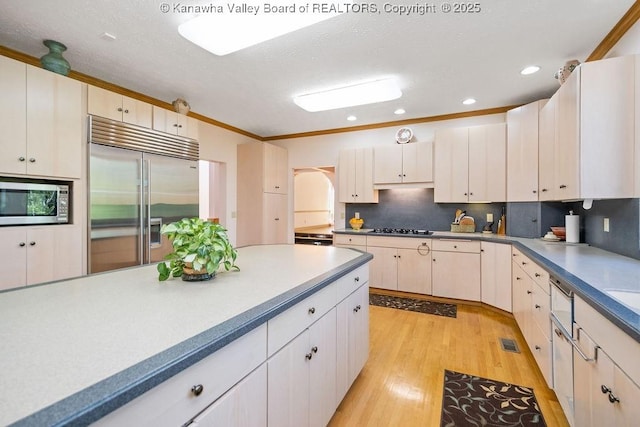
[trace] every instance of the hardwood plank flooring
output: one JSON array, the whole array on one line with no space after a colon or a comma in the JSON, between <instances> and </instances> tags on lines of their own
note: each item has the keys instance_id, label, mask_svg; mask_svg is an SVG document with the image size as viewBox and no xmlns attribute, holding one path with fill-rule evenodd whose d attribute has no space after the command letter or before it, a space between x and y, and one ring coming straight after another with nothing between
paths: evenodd
<instances>
[{"instance_id":1,"label":"hardwood plank flooring","mask_svg":"<svg viewBox=\"0 0 640 427\"><path fill-rule=\"evenodd\" d=\"M553 391L548 388L512 316L477 305L465 305L458 303L457 319L384 307L370 306L370 349L368 361L337 410L330 423L331 427L350 426L439 426L445 368L457 371L533 388L535 395L548 426L569 426ZM515 340L521 352L515 353L503 351L498 338L510 338Z\"/></svg>"}]
</instances>

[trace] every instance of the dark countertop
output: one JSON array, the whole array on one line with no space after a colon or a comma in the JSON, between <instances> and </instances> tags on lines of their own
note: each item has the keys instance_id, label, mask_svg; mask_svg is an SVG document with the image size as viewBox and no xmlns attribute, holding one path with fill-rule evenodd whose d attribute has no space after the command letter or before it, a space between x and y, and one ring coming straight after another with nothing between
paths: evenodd
<instances>
[{"instance_id":1,"label":"dark countertop","mask_svg":"<svg viewBox=\"0 0 640 427\"><path fill-rule=\"evenodd\" d=\"M600 249L584 244L573 244L561 242L550 242L539 239L519 238L492 234L436 232L431 236L375 233L369 234L370 229L364 230L337 229L333 233L378 236L388 236L412 238L455 239L467 240L472 239L513 245L550 272L554 276L567 283L574 292L609 320L640 343L640 307L634 305L630 300L624 301L618 291L628 292L632 296L640 294L640 261Z\"/></svg>"}]
</instances>

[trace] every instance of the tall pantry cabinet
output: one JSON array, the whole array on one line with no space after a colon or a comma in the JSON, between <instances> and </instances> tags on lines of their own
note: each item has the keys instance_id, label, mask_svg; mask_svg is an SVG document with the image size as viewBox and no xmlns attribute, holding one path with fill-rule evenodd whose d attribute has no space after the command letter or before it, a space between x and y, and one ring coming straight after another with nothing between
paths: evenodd
<instances>
[{"instance_id":1,"label":"tall pantry cabinet","mask_svg":"<svg viewBox=\"0 0 640 427\"><path fill-rule=\"evenodd\" d=\"M237 246L242 246L254 244L269 244L288 243L288 153L286 149L268 143L246 143L238 146L238 166L237 171L238 193Z\"/></svg>"}]
</instances>

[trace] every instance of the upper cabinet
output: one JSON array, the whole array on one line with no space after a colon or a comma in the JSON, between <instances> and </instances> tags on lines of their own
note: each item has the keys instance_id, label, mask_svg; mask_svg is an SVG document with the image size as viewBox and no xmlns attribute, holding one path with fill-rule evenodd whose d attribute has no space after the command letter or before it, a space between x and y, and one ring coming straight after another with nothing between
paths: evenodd
<instances>
[{"instance_id":1,"label":"upper cabinet","mask_svg":"<svg viewBox=\"0 0 640 427\"><path fill-rule=\"evenodd\" d=\"M631 198L634 193L634 158L630 153L635 153L635 91L629 89L635 87L635 57L627 56L586 63L577 68L540 112L540 131L539 172L540 200L558 200L612 198Z\"/></svg>"},{"instance_id":2,"label":"upper cabinet","mask_svg":"<svg viewBox=\"0 0 640 427\"><path fill-rule=\"evenodd\" d=\"M88 114L95 115L113 120L120 121L145 127L152 128L152 106L150 104L94 86L88 86Z\"/></svg>"},{"instance_id":3,"label":"upper cabinet","mask_svg":"<svg viewBox=\"0 0 640 427\"><path fill-rule=\"evenodd\" d=\"M288 194L288 153L286 149L272 144L263 144L264 155L263 156L263 191L269 193Z\"/></svg>"},{"instance_id":4,"label":"upper cabinet","mask_svg":"<svg viewBox=\"0 0 640 427\"><path fill-rule=\"evenodd\" d=\"M493 202L506 201L506 127L504 123L494 124L470 127L440 129L436 131L435 148L434 201L438 203L445 202L463 202L478 201Z\"/></svg>"},{"instance_id":5,"label":"upper cabinet","mask_svg":"<svg viewBox=\"0 0 640 427\"><path fill-rule=\"evenodd\" d=\"M433 178L433 142L415 142L417 143L387 145L374 147L374 182L375 188L394 188L399 184L414 184L411 186L432 186Z\"/></svg>"},{"instance_id":6,"label":"upper cabinet","mask_svg":"<svg viewBox=\"0 0 640 427\"><path fill-rule=\"evenodd\" d=\"M541 100L509 110L507 114L507 201L538 201L538 173L539 127L539 112L547 100Z\"/></svg>"},{"instance_id":7,"label":"upper cabinet","mask_svg":"<svg viewBox=\"0 0 640 427\"><path fill-rule=\"evenodd\" d=\"M3 91L3 98L0 102L0 123L4 124L4 130L1 137L3 154L0 158L0 173L61 178L81 178L83 132L82 83L51 72L0 56L0 87Z\"/></svg>"},{"instance_id":8,"label":"upper cabinet","mask_svg":"<svg viewBox=\"0 0 640 427\"><path fill-rule=\"evenodd\" d=\"M360 148L358 149L349 149L341 150L339 156L338 170L339 182L339 202L346 203L378 203L378 191L374 190L373 181L373 148Z\"/></svg>"},{"instance_id":9,"label":"upper cabinet","mask_svg":"<svg viewBox=\"0 0 640 427\"><path fill-rule=\"evenodd\" d=\"M186 137L197 140L199 136L198 125L198 120L179 113L155 106L153 106L153 129L163 132Z\"/></svg>"}]
</instances>

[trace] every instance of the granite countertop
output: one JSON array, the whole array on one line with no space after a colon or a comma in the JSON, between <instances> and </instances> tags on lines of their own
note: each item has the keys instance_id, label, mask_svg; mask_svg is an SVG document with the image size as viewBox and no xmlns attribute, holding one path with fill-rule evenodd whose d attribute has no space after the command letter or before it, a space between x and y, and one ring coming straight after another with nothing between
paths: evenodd
<instances>
[{"instance_id":1,"label":"granite countertop","mask_svg":"<svg viewBox=\"0 0 640 427\"><path fill-rule=\"evenodd\" d=\"M155 265L132 268L0 293L0 425L14 424L23 426L64 425L68 424L85 425L101 417L210 354L371 259L371 255L354 250L329 246L295 245L265 245L239 248L237 261L242 271L221 273L211 282L185 283L180 278L158 283Z\"/></svg>"},{"instance_id":2,"label":"granite countertop","mask_svg":"<svg viewBox=\"0 0 640 427\"><path fill-rule=\"evenodd\" d=\"M640 305L632 303L617 291L628 292L630 297L640 296L640 261L600 249L584 244L574 244L562 242L550 242L539 239L520 238L493 234L440 232L436 231L431 236L375 233L370 236L391 236L412 238L461 239L465 240L472 239L511 244L545 268L553 275L567 283L574 291L580 297L637 341L640 342ZM372 230L334 229L334 233L366 235Z\"/></svg>"}]
</instances>

